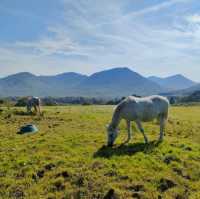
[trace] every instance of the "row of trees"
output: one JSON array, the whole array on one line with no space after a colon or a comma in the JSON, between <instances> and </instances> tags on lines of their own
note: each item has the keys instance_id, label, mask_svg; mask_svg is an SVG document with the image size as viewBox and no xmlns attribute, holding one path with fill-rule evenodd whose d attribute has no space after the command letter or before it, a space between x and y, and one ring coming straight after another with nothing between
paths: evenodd
<instances>
[{"instance_id":1,"label":"row of trees","mask_svg":"<svg viewBox=\"0 0 200 199\"><path fill-rule=\"evenodd\" d=\"M47 106L63 105L70 104L91 105L115 105L125 98L126 97L110 99L102 98L97 98L79 97L43 97L45 98L41 98L42 104L42 105ZM4 98L0 99L0 106L4 106L8 104L10 105L8 106L13 106L22 107L26 106L27 102L27 97L11 97L9 98Z\"/></svg>"},{"instance_id":2,"label":"row of trees","mask_svg":"<svg viewBox=\"0 0 200 199\"><path fill-rule=\"evenodd\" d=\"M126 97L112 99L98 98L78 97L43 97L45 98L41 98L42 104L42 105L49 106L61 105L72 104L91 105L115 105L125 98ZM173 96L169 97L170 104L186 103L193 102L200 102L200 91L196 91L190 95L182 97ZM17 106L21 107L26 106L27 102L27 98L25 97L11 97L7 98L4 98L0 99L0 106ZM140 97L141 96L133 95L134 96Z\"/></svg>"}]
</instances>

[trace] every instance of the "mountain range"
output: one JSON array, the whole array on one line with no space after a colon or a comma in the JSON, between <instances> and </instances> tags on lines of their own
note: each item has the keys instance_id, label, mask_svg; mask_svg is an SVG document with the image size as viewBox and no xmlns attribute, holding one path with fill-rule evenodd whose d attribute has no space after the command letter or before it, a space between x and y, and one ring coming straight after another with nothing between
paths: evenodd
<instances>
[{"instance_id":1,"label":"mountain range","mask_svg":"<svg viewBox=\"0 0 200 199\"><path fill-rule=\"evenodd\" d=\"M187 89L192 86L193 88L198 84L181 75L178 75L166 78L160 78L155 76L147 78L133 71L126 67L119 68L115 68L95 73L89 76L71 72L61 74L52 76L37 76L30 73L26 72L19 73L5 77L0 79L0 97L15 96L39 96L41 97L48 96L58 97L69 96L102 97L120 97L134 94L143 96L155 94L172 91L179 89Z\"/></svg>"},{"instance_id":2,"label":"mountain range","mask_svg":"<svg viewBox=\"0 0 200 199\"><path fill-rule=\"evenodd\" d=\"M149 77L148 79L158 84L164 88L168 89L169 90L175 90L186 89L191 87L197 84L193 81L187 78L180 74L176 74L178 75L169 76L171 77L162 78L154 76Z\"/></svg>"}]
</instances>

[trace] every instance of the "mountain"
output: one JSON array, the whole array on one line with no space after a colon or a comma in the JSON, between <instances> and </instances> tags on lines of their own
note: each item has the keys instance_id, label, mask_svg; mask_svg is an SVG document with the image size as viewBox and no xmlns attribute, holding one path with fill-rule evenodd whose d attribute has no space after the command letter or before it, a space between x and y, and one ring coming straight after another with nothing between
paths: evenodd
<instances>
[{"instance_id":1,"label":"mountain","mask_svg":"<svg viewBox=\"0 0 200 199\"><path fill-rule=\"evenodd\" d=\"M24 72L23 73L19 73L14 75L11 75L5 78L0 79L0 96L16 96L31 95L37 95L35 94L41 95L42 93L47 94L45 91L47 85L38 79L38 77L30 73Z\"/></svg>"},{"instance_id":2,"label":"mountain","mask_svg":"<svg viewBox=\"0 0 200 199\"><path fill-rule=\"evenodd\" d=\"M74 91L77 85L79 85L83 80L87 78L87 77L88 76L77 73L71 72L67 72L69 73L64 73L53 76L39 76L38 78L43 82L48 85L50 85L50 90L48 90L48 95L51 96L64 96L73 95L75 94Z\"/></svg>"},{"instance_id":3,"label":"mountain","mask_svg":"<svg viewBox=\"0 0 200 199\"><path fill-rule=\"evenodd\" d=\"M164 90L161 86L160 86L128 68L124 67L125 68L116 68L99 72L92 75L85 79L78 88L82 91L82 94L87 93L92 96L92 95L99 96L115 96L115 97L131 95L131 94L144 95L149 95L158 93Z\"/></svg>"},{"instance_id":4,"label":"mountain","mask_svg":"<svg viewBox=\"0 0 200 199\"><path fill-rule=\"evenodd\" d=\"M191 95L195 92L200 91L200 84L195 84L195 85L186 89L178 90L173 91L169 92L162 93L162 95L167 96L186 96Z\"/></svg>"},{"instance_id":5,"label":"mountain","mask_svg":"<svg viewBox=\"0 0 200 199\"><path fill-rule=\"evenodd\" d=\"M154 76L149 77L148 79L158 84L162 87L167 88L169 90L176 90L185 89L195 85L196 83L191 80L187 78L182 75L178 74L178 75L171 76L164 78L162 78Z\"/></svg>"},{"instance_id":6,"label":"mountain","mask_svg":"<svg viewBox=\"0 0 200 199\"><path fill-rule=\"evenodd\" d=\"M68 91L72 89L75 85L79 84L84 78L87 78L87 76L76 73L65 73L53 76L36 76L30 73L24 72L20 73L19 73L12 75L11 75L5 78L0 79L0 95L1 97L14 96L27 96L31 95L36 96L64 96L68 95Z\"/></svg>"},{"instance_id":7,"label":"mountain","mask_svg":"<svg viewBox=\"0 0 200 199\"><path fill-rule=\"evenodd\" d=\"M156 94L162 92L166 92L166 89L154 82L131 70L128 68L125 67L121 68L116 68L99 72L88 76L76 73L65 73L53 76L37 76L30 73L25 72L16 74L0 79L0 97L13 96L26 96L30 95L43 97L46 96L62 97L65 96L76 96L99 97L118 97L125 96L133 94L142 95L149 95Z\"/></svg>"},{"instance_id":8,"label":"mountain","mask_svg":"<svg viewBox=\"0 0 200 199\"><path fill-rule=\"evenodd\" d=\"M200 84L197 84L193 86L188 88L181 91L183 94L188 94L186 93L190 94L196 91L200 91Z\"/></svg>"},{"instance_id":9,"label":"mountain","mask_svg":"<svg viewBox=\"0 0 200 199\"><path fill-rule=\"evenodd\" d=\"M72 86L74 86L78 84L88 76L72 72L67 72L69 73L64 73L53 76L39 76L39 79L43 81L43 82L50 83L55 83L56 81L56 84L59 83L59 86L62 85L65 87Z\"/></svg>"}]
</instances>

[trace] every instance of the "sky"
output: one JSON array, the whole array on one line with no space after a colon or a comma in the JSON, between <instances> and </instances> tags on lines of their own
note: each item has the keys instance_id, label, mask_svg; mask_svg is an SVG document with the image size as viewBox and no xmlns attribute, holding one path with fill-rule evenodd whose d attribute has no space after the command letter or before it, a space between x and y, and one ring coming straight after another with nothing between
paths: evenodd
<instances>
[{"instance_id":1,"label":"sky","mask_svg":"<svg viewBox=\"0 0 200 199\"><path fill-rule=\"evenodd\" d=\"M154 75L163 77L175 74L182 74L196 81L200 81L200 0L194 0L86 0L0 0L0 77L15 73L24 71L33 73L39 75L49 75L72 71L85 74L92 74L92 73L116 67L127 67L145 76L149 76Z\"/></svg>"}]
</instances>

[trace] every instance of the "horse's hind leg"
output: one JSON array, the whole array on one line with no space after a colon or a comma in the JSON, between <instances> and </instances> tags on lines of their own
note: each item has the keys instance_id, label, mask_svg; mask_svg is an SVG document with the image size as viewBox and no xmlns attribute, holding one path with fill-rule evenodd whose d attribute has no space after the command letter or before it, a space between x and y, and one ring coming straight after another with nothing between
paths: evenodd
<instances>
[{"instance_id":1,"label":"horse's hind leg","mask_svg":"<svg viewBox=\"0 0 200 199\"><path fill-rule=\"evenodd\" d=\"M39 114L40 116L41 114L41 109L40 105L37 106Z\"/></svg>"},{"instance_id":2,"label":"horse's hind leg","mask_svg":"<svg viewBox=\"0 0 200 199\"><path fill-rule=\"evenodd\" d=\"M34 109L36 114L37 114L38 110L36 105L34 105Z\"/></svg>"},{"instance_id":3,"label":"horse's hind leg","mask_svg":"<svg viewBox=\"0 0 200 199\"><path fill-rule=\"evenodd\" d=\"M148 143L148 139L146 135L145 134L144 130L140 121L136 121L137 126L142 134L143 134L145 142L146 143Z\"/></svg>"}]
</instances>

